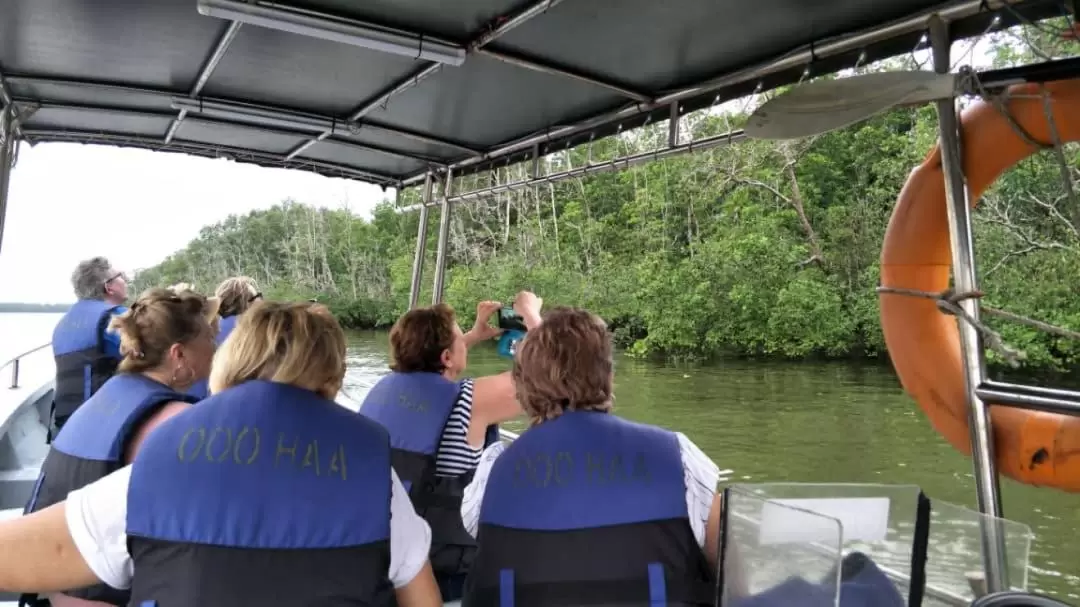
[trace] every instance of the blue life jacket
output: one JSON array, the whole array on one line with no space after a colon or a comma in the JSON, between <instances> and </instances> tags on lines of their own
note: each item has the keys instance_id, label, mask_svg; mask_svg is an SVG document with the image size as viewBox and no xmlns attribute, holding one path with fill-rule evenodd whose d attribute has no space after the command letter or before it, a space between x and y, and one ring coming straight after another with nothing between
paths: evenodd
<instances>
[{"instance_id":1,"label":"blue life jacket","mask_svg":"<svg viewBox=\"0 0 1080 607\"><path fill-rule=\"evenodd\" d=\"M218 348L224 342L235 327L238 319L238 315L233 315L219 318L219 331L215 338L215 344ZM209 394L208 379L200 379L193 384L185 393L199 400L206 398Z\"/></svg>"},{"instance_id":2,"label":"blue life jacket","mask_svg":"<svg viewBox=\"0 0 1080 607\"><path fill-rule=\"evenodd\" d=\"M127 503L128 546L137 575L131 588L132 605L231 607L278 605L378 605L393 598L389 580L391 473L389 437L382 427L306 389L255 379L215 394L162 425L144 442L133 465Z\"/></svg>"},{"instance_id":3,"label":"blue life jacket","mask_svg":"<svg viewBox=\"0 0 1080 607\"><path fill-rule=\"evenodd\" d=\"M113 311L120 307L101 300L80 300L69 309L55 327L52 338L52 347L56 368L56 380L54 398L54 416L60 426L116 372L119 360L106 354L104 337Z\"/></svg>"},{"instance_id":4,"label":"blue life jacket","mask_svg":"<svg viewBox=\"0 0 1080 607\"><path fill-rule=\"evenodd\" d=\"M460 512L464 489L472 478L472 472L456 477L436 476L436 456L446 425L458 399L462 385L434 373L395 373L383 377L368 393L358 412L387 428L390 435L394 469L408 490L413 504L417 511L428 523L432 530L431 561L433 570L438 578L467 573L475 554L475 541L464 528ZM498 440L498 427L494 425L487 429L485 446Z\"/></svg>"},{"instance_id":5,"label":"blue life jacket","mask_svg":"<svg viewBox=\"0 0 1080 607\"><path fill-rule=\"evenodd\" d=\"M660 428L634 423L601 412L568 412L527 430L502 453L493 465L481 505L477 557L467 583L464 603L470 607L498 605L504 607L582 605L587 604L714 605L715 579L689 524L681 451L676 435Z\"/></svg>"},{"instance_id":6,"label":"blue life jacket","mask_svg":"<svg viewBox=\"0 0 1080 607\"><path fill-rule=\"evenodd\" d=\"M906 602L894 584L873 561L861 553L855 552L845 557L840 589L839 607L906 607ZM833 607L837 590L834 583L814 584L802 578L791 578L764 592L752 596L732 599L731 607Z\"/></svg>"},{"instance_id":7,"label":"blue life jacket","mask_svg":"<svg viewBox=\"0 0 1080 607\"><path fill-rule=\"evenodd\" d=\"M111 378L73 414L57 435L44 462L33 494L25 509L28 514L66 500L68 493L100 479L125 465L127 445L142 423L167 403L175 401L190 402L195 400L140 374L121 373ZM127 605L128 593L98 585L65 593L81 598L121 605Z\"/></svg>"}]
</instances>

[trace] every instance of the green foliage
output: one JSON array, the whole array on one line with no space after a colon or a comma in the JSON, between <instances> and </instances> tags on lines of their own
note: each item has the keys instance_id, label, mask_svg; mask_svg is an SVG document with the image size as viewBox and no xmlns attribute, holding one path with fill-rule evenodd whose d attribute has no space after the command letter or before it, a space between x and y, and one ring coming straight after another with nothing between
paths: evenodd
<instances>
[{"instance_id":1,"label":"green foliage","mask_svg":"<svg viewBox=\"0 0 1080 607\"><path fill-rule=\"evenodd\" d=\"M533 289L551 305L582 305L607 318L618 344L636 355L698 359L724 355L775 357L877 357L884 353L876 293L879 250L895 199L908 174L926 156L938 133L932 107L897 110L836 133L794 143L751 141L614 172L507 192L453 206L445 297L469 324L478 299L509 300L520 289ZM137 275L139 286L188 281L209 292L226 275L255 276L270 297L320 298L350 327L387 327L407 306L418 213L401 213L384 201L367 222L344 210L316 209L289 201L208 227L187 248ZM980 203L975 226L983 285L989 303L1056 324L1080 328L1080 298L1075 277L1080 274L1080 211L1064 198L1058 164L1045 152L1007 173ZM654 148L667 140L664 123L546 157L540 167L548 174ZM1027 352L1029 368L1064 370L1080 362L1080 344L1014 324L994 321L1008 343ZM699 138L725 132L746 116L700 111L684 119L683 135ZM458 178L454 190L461 191L525 179L527 166L513 165L495 172ZM430 302L438 209L433 211L420 302ZM997 63L1005 65L1032 58L1004 39L998 41ZM1080 158L1075 148L1065 150L1074 172ZM416 191L404 192L403 203L416 203Z\"/></svg>"}]
</instances>

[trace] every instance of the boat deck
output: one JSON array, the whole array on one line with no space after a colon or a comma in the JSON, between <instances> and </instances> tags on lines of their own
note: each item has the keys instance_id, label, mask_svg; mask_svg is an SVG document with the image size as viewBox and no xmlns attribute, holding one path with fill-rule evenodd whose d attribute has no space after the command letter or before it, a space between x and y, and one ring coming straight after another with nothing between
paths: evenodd
<instances>
[{"instance_id":1,"label":"boat deck","mask_svg":"<svg viewBox=\"0 0 1080 607\"><path fill-rule=\"evenodd\" d=\"M54 383L55 366L50 348L44 347L23 355L0 366L0 473L0 520L20 516L36 482L40 467L48 449L46 442ZM17 595L0 592L0 607L16 607Z\"/></svg>"},{"instance_id":2,"label":"boat deck","mask_svg":"<svg viewBox=\"0 0 1080 607\"><path fill-rule=\"evenodd\" d=\"M4 387L0 388L0 512L15 508L21 510L32 489L42 461L48 450L46 440L50 414L55 371L55 366L50 349L45 347L24 355L0 369Z\"/></svg>"}]
</instances>

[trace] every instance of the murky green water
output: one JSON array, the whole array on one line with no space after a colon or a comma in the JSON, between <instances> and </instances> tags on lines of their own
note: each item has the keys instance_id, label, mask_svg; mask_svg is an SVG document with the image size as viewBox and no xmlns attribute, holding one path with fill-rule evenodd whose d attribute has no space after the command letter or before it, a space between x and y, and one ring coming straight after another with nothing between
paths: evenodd
<instances>
[{"instance_id":1,"label":"murky green water","mask_svg":"<svg viewBox=\"0 0 1080 607\"><path fill-rule=\"evenodd\" d=\"M973 507L975 497L970 460L958 454L935 433L914 403L904 395L889 368L841 364L779 363L736 361L702 367L678 367L620 358L616 368L616 405L620 415L684 432L723 468L734 469L733 481L765 482L774 481L918 484L931 497ZM1030 525L1035 533L1029 588L1080 604L1080 495L1023 486L1005 479L1003 486L1006 517ZM346 392L359 398L386 369L386 334L358 333L352 335ZM470 375L482 375L506 370L509 365L490 348L480 347L470 352Z\"/></svg>"}]
</instances>

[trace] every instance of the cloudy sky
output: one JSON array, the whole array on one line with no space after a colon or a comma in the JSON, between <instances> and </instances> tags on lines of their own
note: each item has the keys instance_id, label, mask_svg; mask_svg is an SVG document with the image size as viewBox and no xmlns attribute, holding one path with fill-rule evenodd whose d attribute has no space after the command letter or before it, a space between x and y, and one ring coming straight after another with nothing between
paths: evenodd
<instances>
[{"instance_id":1,"label":"cloudy sky","mask_svg":"<svg viewBox=\"0 0 1080 607\"><path fill-rule=\"evenodd\" d=\"M335 208L346 206L365 217L384 195L379 187L340 179L330 179L312 173L264 168L227 161L130 149L51 142L33 147L23 144L10 187L7 214L0 254L0 302L74 302L69 274L80 259L105 254L119 270L131 271L155 264L196 237L200 228L235 214L268 207L288 197L313 205Z\"/></svg>"}]
</instances>

